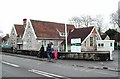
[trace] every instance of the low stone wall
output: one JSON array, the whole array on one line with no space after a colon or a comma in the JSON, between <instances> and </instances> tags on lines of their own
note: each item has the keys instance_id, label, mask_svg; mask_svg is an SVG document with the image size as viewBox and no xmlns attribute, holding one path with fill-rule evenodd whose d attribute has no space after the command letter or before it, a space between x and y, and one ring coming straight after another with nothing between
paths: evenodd
<instances>
[{"instance_id":1,"label":"low stone wall","mask_svg":"<svg viewBox=\"0 0 120 79\"><path fill-rule=\"evenodd\" d=\"M109 60L109 52L104 52L106 51L102 52L98 51L100 52L85 52L77 53L67 52L69 53L63 52L59 52L59 58L64 59L78 59L91 60Z\"/></svg>"}]
</instances>

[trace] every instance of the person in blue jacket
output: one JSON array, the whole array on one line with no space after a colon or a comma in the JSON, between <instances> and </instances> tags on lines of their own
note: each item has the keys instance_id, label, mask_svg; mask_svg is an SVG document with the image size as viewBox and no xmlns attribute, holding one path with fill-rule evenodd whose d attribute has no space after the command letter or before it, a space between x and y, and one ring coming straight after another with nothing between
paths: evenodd
<instances>
[{"instance_id":1,"label":"person in blue jacket","mask_svg":"<svg viewBox=\"0 0 120 79\"><path fill-rule=\"evenodd\" d=\"M52 53L51 45L49 43L47 47L47 52L48 60L51 61L51 57Z\"/></svg>"}]
</instances>

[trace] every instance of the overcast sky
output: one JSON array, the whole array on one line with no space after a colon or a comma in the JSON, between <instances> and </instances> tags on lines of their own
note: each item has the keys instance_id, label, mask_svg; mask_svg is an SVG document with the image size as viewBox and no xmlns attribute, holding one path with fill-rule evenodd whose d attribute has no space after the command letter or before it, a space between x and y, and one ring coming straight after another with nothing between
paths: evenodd
<instances>
[{"instance_id":1,"label":"overcast sky","mask_svg":"<svg viewBox=\"0 0 120 79\"><path fill-rule=\"evenodd\" d=\"M70 18L74 16L79 16L84 14L85 15L93 15L91 16L99 15L103 15L103 16L105 19L105 23L110 23L108 22L109 18L109 15L114 12L118 9L118 1L120 0L1 0L0 3L0 30L1 30L5 33L3 34L10 33L11 31L11 27L12 29L13 24L22 24L23 17L24 18L39 20L48 21L64 23L68 23Z\"/></svg>"}]
</instances>

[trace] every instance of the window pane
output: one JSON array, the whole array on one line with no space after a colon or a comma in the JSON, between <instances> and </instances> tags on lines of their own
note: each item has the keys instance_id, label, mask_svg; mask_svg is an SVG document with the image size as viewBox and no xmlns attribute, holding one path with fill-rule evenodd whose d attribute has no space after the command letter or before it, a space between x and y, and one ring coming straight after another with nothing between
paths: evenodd
<instances>
[{"instance_id":1,"label":"window pane","mask_svg":"<svg viewBox=\"0 0 120 79\"><path fill-rule=\"evenodd\" d=\"M85 42L85 47L86 45L86 40Z\"/></svg>"},{"instance_id":2,"label":"window pane","mask_svg":"<svg viewBox=\"0 0 120 79\"><path fill-rule=\"evenodd\" d=\"M97 45L100 47L100 44Z\"/></svg>"},{"instance_id":3,"label":"window pane","mask_svg":"<svg viewBox=\"0 0 120 79\"><path fill-rule=\"evenodd\" d=\"M54 41L54 45L57 46L58 46L58 41Z\"/></svg>"},{"instance_id":4,"label":"window pane","mask_svg":"<svg viewBox=\"0 0 120 79\"><path fill-rule=\"evenodd\" d=\"M104 45L102 42L101 46L103 47Z\"/></svg>"},{"instance_id":5,"label":"window pane","mask_svg":"<svg viewBox=\"0 0 120 79\"><path fill-rule=\"evenodd\" d=\"M112 47L112 43L110 43L111 48Z\"/></svg>"},{"instance_id":6,"label":"window pane","mask_svg":"<svg viewBox=\"0 0 120 79\"><path fill-rule=\"evenodd\" d=\"M90 37L90 46L93 46L93 37Z\"/></svg>"}]
</instances>

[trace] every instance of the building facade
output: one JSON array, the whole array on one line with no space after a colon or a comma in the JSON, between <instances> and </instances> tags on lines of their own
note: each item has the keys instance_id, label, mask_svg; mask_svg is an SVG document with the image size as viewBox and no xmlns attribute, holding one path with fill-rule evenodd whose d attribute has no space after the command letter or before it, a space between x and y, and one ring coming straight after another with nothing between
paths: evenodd
<instances>
[{"instance_id":1,"label":"building facade","mask_svg":"<svg viewBox=\"0 0 120 79\"><path fill-rule=\"evenodd\" d=\"M23 44L22 37L25 29L25 25L23 24L24 25L18 24L14 24L14 26L13 26L10 34L9 43L12 47L19 50L23 49Z\"/></svg>"},{"instance_id":2,"label":"building facade","mask_svg":"<svg viewBox=\"0 0 120 79\"><path fill-rule=\"evenodd\" d=\"M23 50L34 50L39 51L42 45L46 48L45 49L46 51L47 44L52 43L53 43L53 48L59 51L61 50L61 49L60 45L63 40L64 40L65 36L64 28L65 24L61 23L50 22L46 21L34 20L29 19L31 20L27 20L25 31L23 37ZM72 25L67 25L68 27L68 32L73 29L74 29L74 26Z\"/></svg>"},{"instance_id":3,"label":"building facade","mask_svg":"<svg viewBox=\"0 0 120 79\"><path fill-rule=\"evenodd\" d=\"M82 39L81 40L81 51L96 51L97 49L96 40L101 40L101 38L98 32L95 28L96 27L86 27L84 28L78 28L73 30L68 36L68 51L71 51L71 39L78 38ZM62 44L64 48L65 40Z\"/></svg>"}]
</instances>

